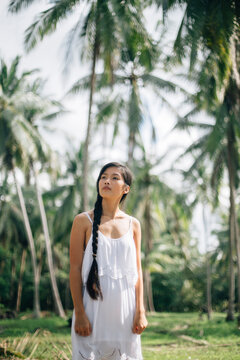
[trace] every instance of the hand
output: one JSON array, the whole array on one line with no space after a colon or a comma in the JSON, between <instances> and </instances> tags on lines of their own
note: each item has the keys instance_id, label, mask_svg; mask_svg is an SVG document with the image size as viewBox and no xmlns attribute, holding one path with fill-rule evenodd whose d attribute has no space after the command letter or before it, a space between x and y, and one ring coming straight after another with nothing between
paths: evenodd
<instances>
[{"instance_id":1,"label":"hand","mask_svg":"<svg viewBox=\"0 0 240 360\"><path fill-rule=\"evenodd\" d=\"M148 324L148 322L145 315L145 311L136 311L133 322L133 325L132 332L136 334L141 334L147 326Z\"/></svg>"},{"instance_id":2,"label":"hand","mask_svg":"<svg viewBox=\"0 0 240 360\"><path fill-rule=\"evenodd\" d=\"M81 336L89 336L92 332L92 328L88 318L86 314L84 313L80 313L82 314L75 314L75 321L74 328L76 333Z\"/></svg>"}]
</instances>

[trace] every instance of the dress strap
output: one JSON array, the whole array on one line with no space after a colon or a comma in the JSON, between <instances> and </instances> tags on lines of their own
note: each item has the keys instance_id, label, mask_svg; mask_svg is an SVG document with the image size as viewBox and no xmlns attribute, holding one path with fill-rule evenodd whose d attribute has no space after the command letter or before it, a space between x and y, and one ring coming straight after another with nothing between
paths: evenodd
<instances>
[{"instance_id":1,"label":"dress strap","mask_svg":"<svg viewBox=\"0 0 240 360\"><path fill-rule=\"evenodd\" d=\"M87 212L84 212L84 213L88 218L93 225L93 222L91 218Z\"/></svg>"}]
</instances>

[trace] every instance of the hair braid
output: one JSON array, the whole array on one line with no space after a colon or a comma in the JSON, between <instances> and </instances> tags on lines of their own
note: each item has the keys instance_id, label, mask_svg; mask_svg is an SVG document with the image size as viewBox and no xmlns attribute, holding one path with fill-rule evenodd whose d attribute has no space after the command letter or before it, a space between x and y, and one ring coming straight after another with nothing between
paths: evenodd
<instances>
[{"instance_id":1,"label":"hair braid","mask_svg":"<svg viewBox=\"0 0 240 360\"><path fill-rule=\"evenodd\" d=\"M97 254L98 246L98 228L100 224L101 220L102 212L102 198L99 193L99 181L102 175L107 168L112 167L117 167L121 172L124 179L125 184L130 186L132 182L132 174L130 170L125 166L117 162L111 162L105 165L104 165L99 174L96 185L97 189L97 199L95 203L94 210L94 214L92 234L92 253L93 259L91 267L89 273L87 281L87 289L89 294L92 299L97 300L99 297L103 299L102 291L101 290L98 272ZM120 204L124 201L127 195L128 194L123 194L120 200Z\"/></svg>"},{"instance_id":2,"label":"hair braid","mask_svg":"<svg viewBox=\"0 0 240 360\"><path fill-rule=\"evenodd\" d=\"M88 292L92 299L97 300L100 296L101 300L103 298L98 274L98 266L96 258L97 257L98 243L98 228L101 220L102 210L102 198L98 193L96 204L95 202L94 211L93 231L92 246L92 252L93 260L91 268L89 274L87 282L87 288Z\"/></svg>"}]
</instances>

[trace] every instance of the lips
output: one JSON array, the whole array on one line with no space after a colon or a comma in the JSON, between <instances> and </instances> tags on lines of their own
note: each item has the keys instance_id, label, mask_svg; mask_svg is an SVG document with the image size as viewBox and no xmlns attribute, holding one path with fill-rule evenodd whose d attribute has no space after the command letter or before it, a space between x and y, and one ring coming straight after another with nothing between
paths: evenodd
<instances>
[{"instance_id":1,"label":"lips","mask_svg":"<svg viewBox=\"0 0 240 360\"><path fill-rule=\"evenodd\" d=\"M112 190L108 187L106 186L101 189L105 190Z\"/></svg>"}]
</instances>

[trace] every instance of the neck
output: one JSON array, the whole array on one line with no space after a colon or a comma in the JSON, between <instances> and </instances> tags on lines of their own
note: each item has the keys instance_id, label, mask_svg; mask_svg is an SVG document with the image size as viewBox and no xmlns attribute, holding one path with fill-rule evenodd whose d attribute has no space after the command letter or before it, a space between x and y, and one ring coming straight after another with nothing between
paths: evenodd
<instances>
[{"instance_id":1,"label":"neck","mask_svg":"<svg viewBox=\"0 0 240 360\"><path fill-rule=\"evenodd\" d=\"M120 211L119 206L119 202L118 200L114 202L112 200L104 199L102 201L102 216L105 216L110 218L113 219L117 216Z\"/></svg>"}]
</instances>

